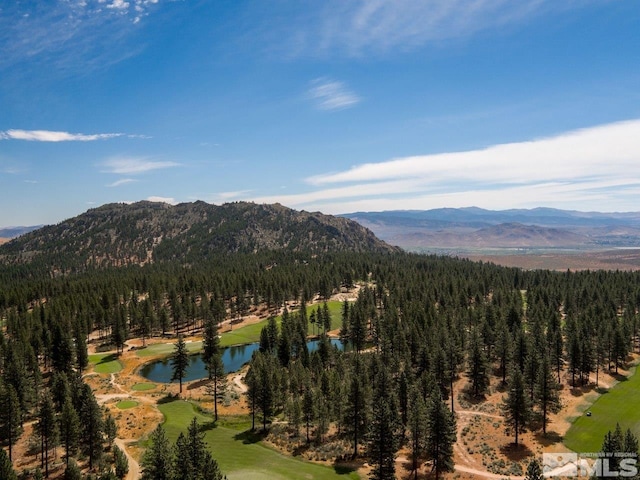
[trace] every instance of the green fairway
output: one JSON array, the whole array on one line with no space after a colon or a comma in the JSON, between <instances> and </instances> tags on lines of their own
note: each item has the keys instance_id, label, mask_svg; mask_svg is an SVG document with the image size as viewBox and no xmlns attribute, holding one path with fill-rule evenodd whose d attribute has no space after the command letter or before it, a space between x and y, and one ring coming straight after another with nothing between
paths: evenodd
<instances>
[{"instance_id":1,"label":"green fairway","mask_svg":"<svg viewBox=\"0 0 640 480\"><path fill-rule=\"evenodd\" d=\"M139 357L146 357L158 355L168 355L172 353L175 349L175 341L172 342L155 344L154 344L138 350L136 352ZM202 341L197 341L195 342L186 342L187 349L190 353L199 352L202 348Z\"/></svg>"},{"instance_id":2,"label":"green fairway","mask_svg":"<svg viewBox=\"0 0 640 480\"><path fill-rule=\"evenodd\" d=\"M117 373L121 371L123 367L121 363L118 359L116 355L111 353L106 353L102 354L95 354L89 356L89 362L94 365L95 372L100 373L107 373L105 374Z\"/></svg>"},{"instance_id":3,"label":"green fairway","mask_svg":"<svg viewBox=\"0 0 640 480\"><path fill-rule=\"evenodd\" d=\"M153 383L148 383L144 382L146 383L140 383L134 384L131 388L132 390L137 391L146 391L154 389L157 385Z\"/></svg>"},{"instance_id":4,"label":"green fairway","mask_svg":"<svg viewBox=\"0 0 640 480\"><path fill-rule=\"evenodd\" d=\"M277 480L302 479L356 479L360 478L356 472L350 472L346 474L339 474L332 468L301 461L281 454L256 443L252 436L242 431L250 425L244 418L234 424L232 420L225 423L223 419L220 423L225 425L213 426L212 419L197 412L192 404L181 400L177 400L168 403L160 404L159 408L165 417L164 427L170 440L174 442L180 432L185 432L187 426L194 416L204 426L206 442L222 470L229 480L244 479L273 479Z\"/></svg>"},{"instance_id":5,"label":"green fairway","mask_svg":"<svg viewBox=\"0 0 640 480\"><path fill-rule=\"evenodd\" d=\"M132 400L125 400L121 401L116 404L117 408L122 409L127 409L135 407L139 404L139 402Z\"/></svg>"},{"instance_id":6,"label":"green fairway","mask_svg":"<svg viewBox=\"0 0 640 480\"><path fill-rule=\"evenodd\" d=\"M227 346L258 342L260 339L260 333L263 327L267 325L267 319L260 322L221 334L221 346ZM327 302L331 318L331 330L341 327L341 311L342 303L338 301ZM309 322L308 335L317 335L323 331ZM317 304L312 306L307 306L307 315L310 316L312 310L316 310L319 305L321 309L323 304ZM277 316L276 321L279 326L281 322L281 316Z\"/></svg>"},{"instance_id":7,"label":"green fairway","mask_svg":"<svg viewBox=\"0 0 640 480\"><path fill-rule=\"evenodd\" d=\"M640 383L640 375L635 375L637 367L632 370L628 379L621 381L597 399L589 409L591 416L584 414L576 419L565 436L564 443L570 449L577 452L597 452L601 449L604 437L608 430L613 431L618 422L624 431L629 427L638 436L640 436Z\"/></svg>"}]
</instances>

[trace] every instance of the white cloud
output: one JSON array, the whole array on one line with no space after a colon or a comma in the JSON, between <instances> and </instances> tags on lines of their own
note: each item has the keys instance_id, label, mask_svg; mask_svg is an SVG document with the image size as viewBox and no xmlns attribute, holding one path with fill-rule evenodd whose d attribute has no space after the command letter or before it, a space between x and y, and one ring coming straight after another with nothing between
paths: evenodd
<instances>
[{"instance_id":1,"label":"white cloud","mask_svg":"<svg viewBox=\"0 0 640 480\"><path fill-rule=\"evenodd\" d=\"M335 81L324 78L320 78L311 82L311 87L309 90L309 96L316 101L318 108L322 110L338 110L354 106L362 100L347 88L343 82Z\"/></svg>"},{"instance_id":2,"label":"white cloud","mask_svg":"<svg viewBox=\"0 0 640 480\"><path fill-rule=\"evenodd\" d=\"M130 178L124 178L116 181L110 184L106 185L108 187L116 187L137 181L137 180Z\"/></svg>"},{"instance_id":3,"label":"white cloud","mask_svg":"<svg viewBox=\"0 0 640 480\"><path fill-rule=\"evenodd\" d=\"M363 164L342 172L320 175L308 178L308 182L315 185L359 181L373 181L406 178L419 178L427 184L437 184L445 182L512 183L529 183L534 181L559 180L574 180L578 178L619 176L640 175L640 119L574 131L553 137L523 142L497 145L480 150L408 157L390 160L386 162Z\"/></svg>"},{"instance_id":4,"label":"white cloud","mask_svg":"<svg viewBox=\"0 0 640 480\"><path fill-rule=\"evenodd\" d=\"M153 202L166 203L171 205L175 205L177 203L175 199L176 198L168 197L155 196L151 196L147 198L147 201Z\"/></svg>"},{"instance_id":5,"label":"white cloud","mask_svg":"<svg viewBox=\"0 0 640 480\"><path fill-rule=\"evenodd\" d=\"M417 209L476 205L486 208L522 208L540 206L553 206L583 210L637 210L637 193L640 189L640 119L568 132L557 136L516 143L496 145L479 150L398 158L383 162L358 165L344 171L313 176L307 179L308 183L321 189L307 193L270 196L254 199L259 202L280 202L286 205L335 213L362 210Z\"/></svg>"},{"instance_id":6,"label":"white cloud","mask_svg":"<svg viewBox=\"0 0 640 480\"><path fill-rule=\"evenodd\" d=\"M21 140L47 142L80 141L92 141L101 140L125 136L125 134L119 133L88 134L76 133L72 133L60 131L36 130L27 130L11 129L4 131L0 131L0 140Z\"/></svg>"},{"instance_id":7,"label":"white cloud","mask_svg":"<svg viewBox=\"0 0 640 480\"><path fill-rule=\"evenodd\" d=\"M155 161L144 158L126 157L117 157L105 161L101 165L106 169L102 172L124 175L132 175L145 173L150 171L176 167L180 165L179 163L168 161Z\"/></svg>"}]
</instances>

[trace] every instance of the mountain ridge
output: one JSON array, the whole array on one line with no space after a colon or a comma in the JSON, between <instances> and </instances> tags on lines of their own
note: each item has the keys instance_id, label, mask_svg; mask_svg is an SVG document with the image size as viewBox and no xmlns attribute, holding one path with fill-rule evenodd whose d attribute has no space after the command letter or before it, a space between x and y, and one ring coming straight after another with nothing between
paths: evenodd
<instances>
[{"instance_id":1,"label":"mountain ridge","mask_svg":"<svg viewBox=\"0 0 640 480\"><path fill-rule=\"evenodd\" d=\"M212 255L239 253L252 253L268 250L319 253L330 251L394 251L395 249L377 238L370 230L348 219L321 214L293 210L278 204L258 204L246 202L227 203L218 206L200 201L175 205L144 201L131 204L117 203L105 204L54 225L45 226L16 238L0 247L0 262L16 264L38 262L47 264L56 269L131 265L177 260L186 263L199 261Z\"/></svg>"}]
</instances>

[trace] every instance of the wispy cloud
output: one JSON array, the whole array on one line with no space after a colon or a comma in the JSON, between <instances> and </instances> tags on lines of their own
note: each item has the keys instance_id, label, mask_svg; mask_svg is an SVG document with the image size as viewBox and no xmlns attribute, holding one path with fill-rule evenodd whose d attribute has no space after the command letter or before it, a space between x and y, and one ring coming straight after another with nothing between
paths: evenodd
<instances>
[{"instance_id":1,"label":"wispy cloud","mask_svg":"<svg viewBox=\"0 0 640 480\"><path fill-rule=\"evenodd\" d=\"M0 51L4 52L0 60L0 69L24 62L32 64L42 63L55 70L71 73L105 67L136 54L141 50L142 45L130 45L123 49L124 42L136 33L138 23L156 9L161 0L57 0L49 2L4 2L0 11Z\"/></svg>"},{"instance_id":2,"label":"wispy cloud","mask_svg":"<svg viewBox=\"0 0 640 480\"><path fill-rule=\"evenodd\" d=\"M294 55L317 54L337 54L345 56L356 56L410 49L451 39L466 38L487 30L496 30L523 22L548 12L578 8L586 2L559 2L551 0L439 0L328 0L321 2L312 2L301 8L292 1L282 3L287 9L286 21L278 25L271 21L262 34L284 52Z\"/></svg>"},{"instance_id":3,"label":"wispy cloud","mask_svg":"<svg viewBox=\"0 0 640 480\"><path fill-rule=\"evenodd\" d=\"M155 161L144 158L128 157L119 157L106 160L100 165L104 168L103 172L122 175L133 175L145 173L151 171L175 167L179 166L179 163L171 161Z\"/></svg>"},{"instance_id":4,"label":"wispy cloud","mask_svg":"<svg viewBox=\"0 0 640 480\"><path fill-rule=\"evenodd\" d=\"M124 178L116 181L110 184L106 185L108 187L116 187L124 185L129 183L136 182L137 180L130 178Z\"/></svg>"},{"instance_id":5,"label":"wispy cloud","mask_svg":"<svg viewBox=\"0 0 640 480\"><path fill-rule=\"evenodd\" d=\"M254 200L261 202L277 201L291 206L315 208L334 213L359 210L376 210L465 206L475 205L491 208L528 207L544 205L553 205L581 209L637 209L635 192L640 189L640 119L568 132L557 136L522 142L496 145L479 150L398 158L383 162L358 165L344 171L318 175L307 178L307 183L320 189L309 193L263 197Z\"/></svg>"},{"instance_id":6,"label":"wispy cloud","mask_svg":"<svg viewBox=\"0 0 640 480\"><path fill-rule=\"evenodd\" d=\"M129 136L122 133L83 134L81 133L72 133L61 131L35 130L25 130L11 129L4 131L0 131L0 140L20 140L46 142L81 141L91 141L102 140L125 136Z\"/></svg>"},{"instance_id":7,"label":"wispy cloud","mask_svg":"<svg viewBox=\"0 0 640 480\"><path fill-rule=\"evenodd\" d=\"M360 98L356 94L349 90L343 82L331 80L326 78L318 78L311 82L311 86L309 90L309 95L316 103L318 109L325 110L338 110L348 108L353 106L360 102Z\"/></svg>"}]
</instances>

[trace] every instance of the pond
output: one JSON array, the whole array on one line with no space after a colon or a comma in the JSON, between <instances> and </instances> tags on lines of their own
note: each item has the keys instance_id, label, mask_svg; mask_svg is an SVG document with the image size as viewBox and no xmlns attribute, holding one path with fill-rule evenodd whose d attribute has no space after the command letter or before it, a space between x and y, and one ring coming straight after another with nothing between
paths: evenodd
<instances>
[{"instance_id":1,"label":"pond","mask_svg":"<svg viewBox=\"0 0 640 480\"><path fill-rule=\"evenodd\" d=\"M251 343L251 344L232 346L224 349L222 357L225 373L233 372L238 370L245 364L249 362L254 352L259 349L259 343ZM154 382L163 383L168 383L171 381L172 369L170 358L161 360L144 365L140 370L140 374L144 377ZM208 372L200 354L189 355L190 363L187 369L183 382L187 382L202 379L208 377ZM306 343L310 352L314 351L318 348L319 340L313 340ZM331 339L331 344L339 349L343 347L339 339Z\"/></svg>"}]
</instances>

